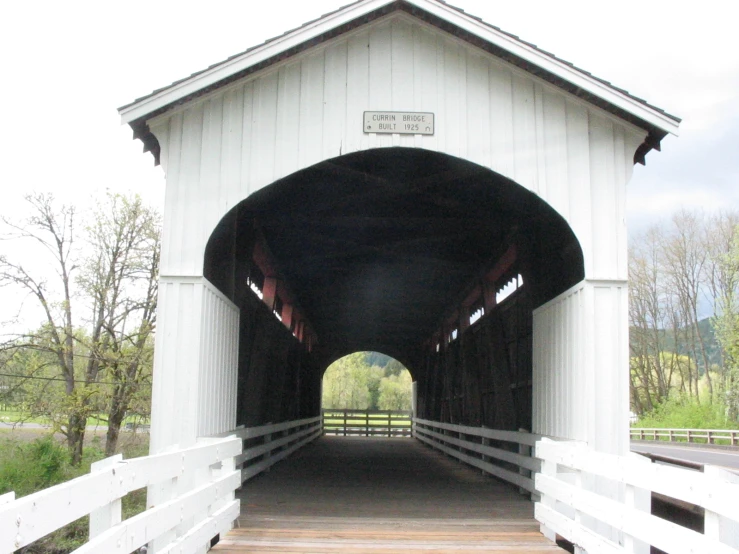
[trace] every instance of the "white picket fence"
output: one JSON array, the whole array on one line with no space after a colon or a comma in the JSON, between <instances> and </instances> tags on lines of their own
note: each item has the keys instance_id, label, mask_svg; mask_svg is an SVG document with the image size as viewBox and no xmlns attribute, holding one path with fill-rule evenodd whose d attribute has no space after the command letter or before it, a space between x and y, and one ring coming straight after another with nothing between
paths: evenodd
<instances>
[{"instance_id":1,"label":"white picket fence","mask_svg":"<svg viewBox=\"0 0 739 554\"><path fill-rule=\"evenodd\" d=\"M11 492L0 497L0 554L10 553L86 515L90 514L90 539L75 553L129 553L149 543L158 542L157 551L170 554L205 552L213 537L229 529L239 513L240 505L233 492L241 483L241 475L234 465L234 458L241 453L241 441L233 437L214 439L202 439L193 447L124 461L120 455L93 464L89 474L18 499ZM170 499L122 522L121 499L129 493L144 487L158 487L169 492Z\"/></svg>"}]
</instances>

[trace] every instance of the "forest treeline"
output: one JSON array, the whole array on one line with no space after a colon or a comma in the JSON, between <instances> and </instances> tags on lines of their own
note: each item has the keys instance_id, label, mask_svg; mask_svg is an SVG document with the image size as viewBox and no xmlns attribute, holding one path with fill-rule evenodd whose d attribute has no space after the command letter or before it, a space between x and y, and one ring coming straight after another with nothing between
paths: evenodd
<instances>
[{"instance_id":1,"label":"forest treeline","mask_svg":"<svg viewBox=\"0 0 739 554\"><path fill-rule=\"evenodd\" d=\"M376 352L359 352L344 357L331 364L324 373L322 395L322 407L333 409L411 410L412 398L412 379L408 370L397 360Z\"/></svg>"},{"instance_id":2,"label":"forest treeline","mask_svg":"<svg viewBox=\"0 0 739 554\"><path fill-rule=\"evenodd\" d=\"M631 366L630 373L631 408L641 421L656 424L681 412L681 418L672 417L674 426L715 426L735 425L739 419L739 212L722 212L710 217L699 211L680 210L669 219L632 238L629 261L630 299L629 305Z\"/></svg>"}]
</instances>

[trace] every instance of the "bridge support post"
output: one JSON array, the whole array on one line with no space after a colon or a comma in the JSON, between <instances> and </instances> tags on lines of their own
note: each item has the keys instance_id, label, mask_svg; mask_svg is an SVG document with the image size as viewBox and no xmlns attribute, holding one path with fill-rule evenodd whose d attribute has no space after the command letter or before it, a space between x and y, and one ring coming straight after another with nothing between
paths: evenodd
<instances>
[{"instance_id":1,"label":"bridge support post","mask_svg":"<svg viewBox=\"0 0 739 554\"><path fill-rule=\"evenodd\" d=\"M613 280L585 280L535 310L533 316L533 433L585 442L589 447L602 452L624 455L629 451L629 432L628 425L629 403L628 302L626 281Z\"/></svg>"},{"instance_id":2,"label":"bridge support post","mask_svg":"<svg viewBox=\"0 0 739 554\"><path fill-rule=\"evenodd\" d=\"M236 400L238 353L239 309L203 277L175 277L161 276L160 281L157 320L159 331L156 336L152 398L151 454L155 454L172 445L187 447L193 445L199 436L209 436L229 431L236 427Z\"/></svg>"}]
</instances>

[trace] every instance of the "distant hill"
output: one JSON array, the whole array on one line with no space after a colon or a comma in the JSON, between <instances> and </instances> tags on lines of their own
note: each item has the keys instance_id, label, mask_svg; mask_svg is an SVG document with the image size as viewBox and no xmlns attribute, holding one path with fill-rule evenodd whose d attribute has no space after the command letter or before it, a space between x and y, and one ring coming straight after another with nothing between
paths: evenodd
<instances>
[{"instance_id":1,"label":"distant hill","mask_svg":"<svg viewBox=\"0 0 739 554\"><path fill-rule=\"evenodd\" d=\"M699 321L698 328L700 334L704 342L708 359L710 365L720 365L721 361L721 348L716 339L714 330L710 317ZM661 332L664 340L665 350L679 353L685 355L691 355L689 346L682 340L675 346L672 333L663 330ZM698 359L695 360L702 373L704 370L702 356L698 350Z\"/></svg>"}]
</instances>

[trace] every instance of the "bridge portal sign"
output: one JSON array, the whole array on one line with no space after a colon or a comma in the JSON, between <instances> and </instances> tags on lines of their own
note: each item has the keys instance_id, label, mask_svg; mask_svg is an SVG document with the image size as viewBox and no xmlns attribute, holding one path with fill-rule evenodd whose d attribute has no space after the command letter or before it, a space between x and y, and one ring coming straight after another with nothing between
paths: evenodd
<instances>
[{"instance_id":1,"label":"bridge portal sign","mask_svg":"<svg viewBox=\"0 0 739 554\"><path fill-rule=\"evenodd\" d=\"M434 114L425 112L396 112L364 111L364 132L367 133L427 135L434 135Z\"/></svg>"}]
</instances>

